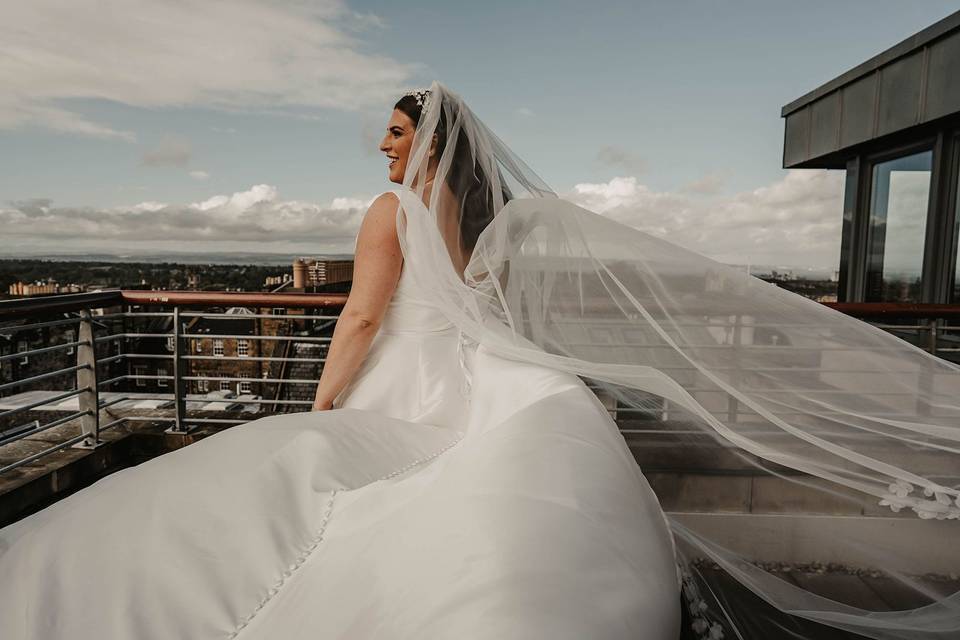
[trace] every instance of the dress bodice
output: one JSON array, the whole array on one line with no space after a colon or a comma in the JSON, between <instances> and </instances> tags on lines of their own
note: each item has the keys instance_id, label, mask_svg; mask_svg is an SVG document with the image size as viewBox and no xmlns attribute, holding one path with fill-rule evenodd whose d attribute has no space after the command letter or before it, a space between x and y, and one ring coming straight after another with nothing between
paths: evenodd
<instances>
[{"instance_id":1,"label":"dress bodice","mask_svg":"<svg viewBox=\"0 0 960 640\"><path fill-rule=\"evenodd\" d=\"M440 313L438 309L432 305L426 295L419 290L409 269L404 266L401 270L401 274L396 288L390 301L381 326L381 332L390 333L433 333L443 331L456 331L455 325Z\"/></svg>"},{"instance_id":2,"label":"dress bodice","mask_svg":"<svg viewBox=\"0 0 960 640\"><path fill-rule=\"evenodd\" d=\"M334 408L356 408L376 411L388 416L414 422L461 428L469 391L469 366L462 333L431 301L414 277L414 273L404 264L396 287L387 308L379 330L359 370L333 403Z\"/></svg>"}]
</instances>

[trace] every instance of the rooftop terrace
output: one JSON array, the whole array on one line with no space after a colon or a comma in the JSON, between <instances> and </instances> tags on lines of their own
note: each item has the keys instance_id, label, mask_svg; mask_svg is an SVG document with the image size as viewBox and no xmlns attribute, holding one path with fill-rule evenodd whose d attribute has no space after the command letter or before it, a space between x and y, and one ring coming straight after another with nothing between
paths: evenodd
<instances>
[{"instance_id":1,"label":"rooftop terrace","mask_svg":"<svg viewBox=\"0 0 960 640\"><path fill-rule=\"evenodd\" d=\"M346 295L113 291L0 301L0 353L0 526L16 521L107 475L192 443L233 425L275 413L309 410L335 322ZM922 568L932 592L957 591L960 550L922 544L932 527L956 524L922 522L910 513L894 514L857 496L827 491L805 476L784 468L779 477L758 473L754 462L725 443L676 421L670 407L654 400L645 408L623 407L599 387L594 387L616 422L666 511L690 527L709 526L733 551L748 551L757 561L777 566L787 581L860 606L880 610L915 606L926 597L870 576L867 558L827 553L824 538L847 535L875 547L908 533L919 541L911 565ZM864 318L946 359L960 359L960 305L833 304L839 311ZM936 472L960 483L960 469L943 468ZM704 564L703 580L723 581L722 576ZM259 347L232 348L232 341L255 341ZM728 420L736 407L716 409ZM943 462L933 455L928 462L934 470ZM731 328L742 320L731 316ZM247 370L257 366L255 378Z\"/></svg>"}]
</instances>

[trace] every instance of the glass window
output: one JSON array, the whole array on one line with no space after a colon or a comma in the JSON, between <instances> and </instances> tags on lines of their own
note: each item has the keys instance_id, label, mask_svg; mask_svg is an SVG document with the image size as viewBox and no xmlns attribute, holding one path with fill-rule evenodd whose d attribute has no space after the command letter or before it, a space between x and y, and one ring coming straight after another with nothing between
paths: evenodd
<instances>
[{"instance_id":1,"label":"glass window","mask_svg":"<svg viewBox=\"0 0 960 640\"><path fill-rule=\"evenodd\" d=\"M932 151L928 150L873 165L870 207L866 291L866 301L920 302L922 269L932 165Z\"/></svg>"},{"instance_id":2,"label":"glass window","mask_svg":"<svg viewBox=\"0 0 960 640\"><path fill-rule=\"evenodd\" d=\"M237 355L241 357L247 357L249 350L249 344L248 340L244 339L238 339L237 344Z\"/></svg>"},{"instance_id":3,"label":"glass window","mask_svg":"<svg viewBox=\"0 0 960 640\"><path fill-rule=\"evenodd\" d=\"M169 380L165 378L168 374L167 369L159 366L156 370L156 375L158 376L157 383L158 387L167 387Z\"/></svg>"},{"instance_id":4,"label":"glass window","mask_svg":"<svg viewBox=\"0 0 960 640\"><path fill-rule=\"evenodd\" d=\"M137 387L146 387L146 379L142 377L148 375L146 366L135 365L133 368L134 374L136 378L135 382Z\"/></svg>"},{"instance_id":5,"label":"glass window","mask_svg":"<svg viewBox=\"0 0 960 640\"><path fill-rule=\"evenodd\" d=\"M221 339L215 339L213 345L213 354L216 356L224 356L224 341Z\"/></svg>"}]
</instances>

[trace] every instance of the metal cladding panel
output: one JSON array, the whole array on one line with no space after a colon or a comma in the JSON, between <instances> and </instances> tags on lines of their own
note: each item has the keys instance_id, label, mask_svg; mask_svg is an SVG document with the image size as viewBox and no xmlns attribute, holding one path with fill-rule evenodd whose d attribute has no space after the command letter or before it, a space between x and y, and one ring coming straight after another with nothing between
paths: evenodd
<instances>
[{"instance_id":1,"label":"metal cladding panel","mask_svg":"<svg viewBox=\"0 0 960 640\"><path fill-rule=\"evenodd\" d=\"M784 167L822 167L841 168L848 157L863 150L865 143L893 134L902 141L914 127L926 127L932 121L960 115L960 10L857 66L783 107L781 114L786 120L784 147Z\"/></svg>"},{"instance_id":2,"label":"metal cladding panel","mask_svg":"<svg viewBox=\"0 0 960 640\"><path fill-rule=\"evenodd\" d=\"M842 89L843 109L841 122L840 147L844 148L870 139L873 134L874 117L877 86L877 74L872 74L852 83Z\"/></svg>"},{"instance_id":3,"label":"metal cladding panel","mask_svg":"<svg viewBox=\"0 0 960 640\"><path fill-rule=\"evenodd\" d=\"M888 134L918 124L920 111L921 91L923 83L923 51L920 50L908 56L901 58L882 68L876 132L877 136Z\"/></svg>"},{"instance_id":4,"label":"metal cladding panel","mask_svg":"<svg viewBox=\"0 0 960 640\"><path fill-rule=\"evenodd\" d=\"M808 147L810 127L810 107L806 107L787 116L785 125L784 166L791 166L809 159Z\"/></svg>"},{"instance_id":5,"label":"metal cladding panel","mask_svg":"<svg viewBox=\"0 0 960 640\"><path fill-rule=\"evenodd\" d=\"M841 113L841 96L839 91L827 95L812 104L809 152L810 157L817 157L835 151L839 148L839 132Z\"/></svg>"},{"instance_id":6,"label":"metal cladding panel","mask_svg":"<svg viewBox=\"0 0 960 640\"><path fill-rule=\"evenodd\" d=\"M924 121L930 120L952 114L960 111L960 33L956 33L948 37L932 44L929 50L929 55L927 75L928 79L923 117Z\"/></svg>"}]
</instances>

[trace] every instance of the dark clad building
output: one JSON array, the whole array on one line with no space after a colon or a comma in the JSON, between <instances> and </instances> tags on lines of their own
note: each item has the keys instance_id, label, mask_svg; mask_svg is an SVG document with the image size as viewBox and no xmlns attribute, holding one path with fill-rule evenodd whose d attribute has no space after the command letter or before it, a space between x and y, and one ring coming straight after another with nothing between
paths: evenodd
<instances>
[{"instance_id":1,"label":"dark clad building","mask_svg":"<svg viewBox=\"0 0 960 640\"><path fill-rule=\"evenodd\" d=\"M957 251L958 221L958 182L960 178L960 10L783 107L785 126L783 167L846 169L840 268L839 300L941 303L960 302Z\"/></svg>"}]
</instances>

